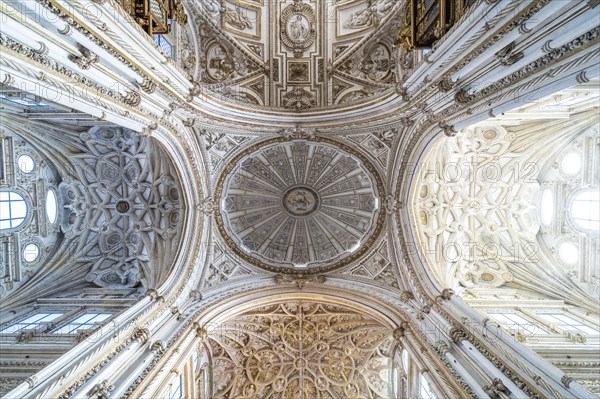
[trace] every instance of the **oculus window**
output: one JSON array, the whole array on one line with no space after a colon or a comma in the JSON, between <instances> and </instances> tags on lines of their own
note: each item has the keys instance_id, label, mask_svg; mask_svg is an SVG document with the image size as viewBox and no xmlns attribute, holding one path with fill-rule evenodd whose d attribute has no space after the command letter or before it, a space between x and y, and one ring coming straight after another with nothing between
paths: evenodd
<instances>
[{"instance_id":1,"label":"oculus window","mask_svg":"<svg viewBox=\"0 0 600 399\"><path fill-rule=\"evenodd\" d=\"M49 190L47 193L46 198L46 212L48 219L49 223L55 223L57 216L57 202L56 195L53 190Z\"/></svg>"},{"instance_id":2,"label":"oculus window","mask_svg":"<svg viewBox=\"0 0 600 399\"><path fill-rule=\"evenodd\" d=\"M28 155L24 154L20 156L19 157L17 161L19 169L24 173L31 173L35 168L35 163L32 157Z\"/></svg>"},{"instance_id":3,"label":"oculus window","mask_svg":"<svg viewBox=\"0 0 600 399\"><path fill-rule=\"evenodd\" d=\"M27 244L23 250L23 259L27 262L31 263L38 259L40 251L38 246L35 244Z\"/></svg>"}]
</instances>

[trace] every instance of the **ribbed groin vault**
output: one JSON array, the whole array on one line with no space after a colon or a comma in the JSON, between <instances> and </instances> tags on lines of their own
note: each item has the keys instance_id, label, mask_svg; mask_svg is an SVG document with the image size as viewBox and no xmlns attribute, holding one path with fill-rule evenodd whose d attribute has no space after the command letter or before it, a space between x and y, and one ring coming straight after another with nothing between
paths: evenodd
<instances>
[{"instance_id":1,"label":"ribbed groin vault","mask_svg":"<svg viewBox=\"0 0 600 399\"><path fill-rule=\"evenodd\" d=\"M0 396L5 398L276 399L453 399L600 398L600 6L598 1L498 0L30 0L0 0Z\"/></svg>"}]
</instances>

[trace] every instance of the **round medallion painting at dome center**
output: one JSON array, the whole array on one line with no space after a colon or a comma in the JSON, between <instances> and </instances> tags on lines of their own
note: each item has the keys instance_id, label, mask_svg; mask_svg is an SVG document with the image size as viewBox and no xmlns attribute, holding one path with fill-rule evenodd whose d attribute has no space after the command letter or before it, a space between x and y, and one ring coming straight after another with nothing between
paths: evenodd
<instances>
[{"instance_id":1,"label":"round medallion painting at dome center","mask_svg":"<svg viewBox=\"0 0 600 399\"><path fill-rule=\"evenodd\" d=\"M220 198L217 225L227 244L240 256L250 263L274 271L304 273L327 270L342 266L359 257L369 248L381 229L383 216L379 209L379 197L382 189L381 179L368 160L356 151L329 140L316 141L296 140L292 141L274 140L251 147L235 158L221 176L217 186L216 197Z\"/></svg>"}]
</instances>

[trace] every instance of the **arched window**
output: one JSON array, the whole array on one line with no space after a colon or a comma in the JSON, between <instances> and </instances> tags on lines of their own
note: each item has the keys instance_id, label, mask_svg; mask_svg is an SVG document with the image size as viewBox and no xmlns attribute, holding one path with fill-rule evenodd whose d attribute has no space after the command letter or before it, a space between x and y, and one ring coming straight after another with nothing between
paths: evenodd
<instances>
[{"instance_id":1,"label":"arched window","mask_svg":"<svg viewBox=\"0 0 600 399\"><path fill-rule=\"evenodd\" d=\"M12 191L0 191L0 230L6 230L18 227L23 223L27 215L28 209L27 203L21 195Z\"/></svg>"},{"instance_id":2,"label":"arched window","mask_svg":"<svg viewBox=\"0 0 600 399\"><path fill-rule=\"evenodd\" d=\"M577 193L574 197L570 209L571 216L576 226L585 231L600 231L600 190L587 190Z\"/></svg>"}]
</instances>

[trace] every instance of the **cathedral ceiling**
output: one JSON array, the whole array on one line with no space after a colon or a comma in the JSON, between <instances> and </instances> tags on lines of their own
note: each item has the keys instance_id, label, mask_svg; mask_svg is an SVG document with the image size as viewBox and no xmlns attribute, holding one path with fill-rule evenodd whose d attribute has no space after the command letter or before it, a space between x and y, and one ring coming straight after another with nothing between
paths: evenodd
<instances>
[{"instance_id":1,"label":"cathedral ceiling","mask_svg":"<svg viewBox=\"0 0 600 399\"><path fill-rule=\"evenodd\" d=\"M317 1L313 0L244 0L212 1L190 1L188 7L194 18L195 29L186 31L184 41L188 49L183 62L189 72L205 85L212 95L224 101L241 103L255 107L266 107L297 111L341 106L367 102L392 92L396 78L396 66L394 43L403 2L394 0Z\"/></svg>"},{"instance_id":2,"label":"cathedral ceiling","mask_svg":"<svg viewBox=\"0 0 600 399\"><path fill-rule=\"evenodd\" d=\"M219 201L218 225L225 240L241 257L256 265L274 270L301 271L320 271L347 263L368 250L381 230L384 213L379 211L380 195L383 190L381 178L363 155L341 144L328 140L309 141L303 140L287 141L275 140L248 148L231 161L217 184L216 196Z\"/></svg>"},{"instance_id":3,"label":"cathedral ceiling","mask_svg":"<svg viewBox=\"0 0 600 399\"><path fill-rule=\"evenodd\" d=\"M33 156L40 167L46 163L52 166L53 173L37 168L31 175L41 182L33 187L39 193L32 197L30 205L44 216L46 207L44 190L53 192L56 199L57 214L54 221L37 215L34 221L37 231L59 234L60 242L58 250L51 251L46 245L38 245L44 255L33 262L25 262L20 255L23 249L15 247L8 253L15 257L11 262L17 268L13 274L20 284L29 285L31 290L66 293L71 288L86 286L133 291L138 288L148 289L158 286L167 276L179 244L183 221L184 205L177 172L166 152L157 141L132 130L97 121L93 117L49 104L28 104L18 91L3 93L3 129L0 135L29 144L13 148L5 146L3 155L13 160L23 153ZM22 239L8 242L17 246L27 244L27 231L30 227L27 220L26 228L0 232L0 239L14 234ZM24 190L31 186L30 178L3 185L3 190ZM52 283L59 278L66 283L61 288ZM21 273L19 263L26 268ZM63 121L59 126L56 119Z\"/></svg>"},{"instance_id":4,"label":"cathedral ceiling","mask_svg":"<svg viewBox=\"0 0 600 399\"><path fill-rule=\"evenodd\" d=\"M545 182L548 171L558 169L557 155L570 145L579 153L592 152L593 135L597 137L597 85L577 86L508 112L498 117L460 131L456 136L437 141L423 159L412 190L412 216L421 251L433 276L444 286L460 291L468 287L490 289L504 287L519 288L545 295L538 287L543 287L562 299L585 306L597 307L598 280L586 268L594 268L594 259L582 251L576 263L581 265L581 271L559 259L556 243L570 238L584 247L595 245L593 235L589 238L572 227L567 202L580 190L598 185L592 176L583 181L563 173L565 183L555 180ZM542 224L544 206L540 198L544 187L558 193L556 216L550 216L560 222L550 226ZM575 139L590 134L590 139ZM551 235L550 244L544 243Z\"/></svg>"},{"instance_id":5,"label":"cathedral ceiling","mask_svg":"<svg viewBox=\"0 0 600 399\"><path fill-rule=\"evenodd\" d=\"M306 300L299 300L255 308L221 323L207 341L214 364L213 377L215 383L214 398L278 398L293 399L302 397L311 398L360 398L371 399L392 397L392 367L391 360L395 346L391 329L375 316L344 306Z\"/></svg>"}]
</instances>

